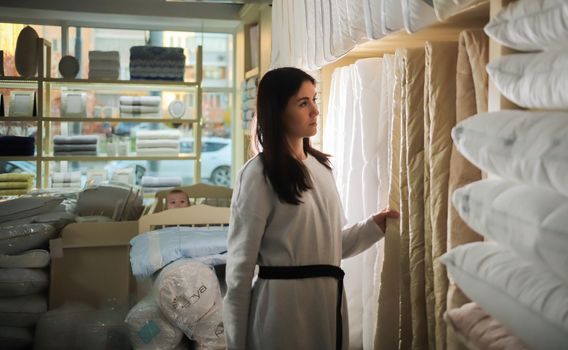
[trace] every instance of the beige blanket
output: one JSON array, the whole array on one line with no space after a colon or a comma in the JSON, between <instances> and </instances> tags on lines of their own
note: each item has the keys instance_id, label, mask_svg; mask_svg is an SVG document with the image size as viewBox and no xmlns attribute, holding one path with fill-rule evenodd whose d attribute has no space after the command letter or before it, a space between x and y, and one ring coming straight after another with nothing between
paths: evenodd
<instances>
[{"instance_id":1,"label":"beige blanket","mask_svg":"<svg viewBox=\"0 0 568 350\"><path fill-rule=\"evenodd\" d=\"M456 124L478 113L487 111L488 78L485 68L488 61L488 39L481 29L461 31L459 39L456 85L457 98L456 103ZM453 146L450 162L449 195L455 190L470 183L481 179L481 171L468 161ZM481 236L476 233L464 223L450 201L448 209L448 249L470 242L483 240ZM447 300L447 309L459 308L470 300L455 285L450 283ZM448 347L452 349L465 349L464 345L454 336L453 332L448 332Z\"/></svg>"},{"instance_id":2,"label":"beige blanket","mask_svg":"<svg viewBox=\"0 0 568 350\"><path fill-rule=\"evenodd\" d=\"M425 72L425 117L425 174L427 173L424 187L427 213L425 220L425 238L427 243L426 248L429 252L426 257L426 270L427 276L426 293L427 297L429 322L428 326L430 349L446 350L446 326L443 319L443 315L446 309L446 300L448 284L447 274L445 269L438 259L447 250L447 231L448 187L451 151L452 147L451 130L455 124L455 110L456 92L454 83L456 74L457 56L457 43L426 43Z\"/></svg>"}]
</instances>

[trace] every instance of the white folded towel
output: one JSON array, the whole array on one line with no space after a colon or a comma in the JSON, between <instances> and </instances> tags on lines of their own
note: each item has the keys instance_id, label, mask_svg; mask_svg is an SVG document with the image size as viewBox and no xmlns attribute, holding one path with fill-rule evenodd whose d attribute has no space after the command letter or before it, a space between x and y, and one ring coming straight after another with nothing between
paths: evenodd
<instances>
[{"instance_id":1,"label":"white folded towel","mask_svg":"<svg viewBox=\"0 0 568 350\"><path fill-rule=\"evenodd\" d=\"M143 176L140 184L144 187L176 187L181 186L182 182L182 177L161 177Z\"/></svg>"},{"instance_id":2,"label":"white folded towel","mask_svg":"<svg viewBox=\"0 0 568 350\"><path fill-rule=\"evenodd\" d=\"M170 130L140 130L136 132L136 138L140 140L141 139L180 139L181 135L180 131L176 129Z\"/></svg>"},{"instance_id":3,"label":"white folded towel","mask_svg":"<svg viewBox=\"0 0 568 350\"><path fill-rule=\"evenodd\" d=\"M137 140L136 143L136 147L137 149L148 148L174 148L178 150L179 150L180 145L179 140L157 139L151 139L147 140L143 139L141 140Z\"/></svg>"},{"instance_id":4,"label":"white folded towel","mask_svg":"<svg viewBox=\"0 0 568 350\"><path fill-rule=\"evenodd\" d=\"M52 173L51 177L52 179L52 183L73 183L80 182L81 178L81 172L55 172L57 173Z\"/></svg>"},{"instance_id":5,"label":"white folded towel","mask_svg":"<svg viewBox=\"0 0 568 350\"><path fill-rule=\"evenodd\" d=\"M142 148L136 150L136 154L139 156L177 156L179 155L179 151L178 149L170 148Z\"/></svg>"}]
</instances>

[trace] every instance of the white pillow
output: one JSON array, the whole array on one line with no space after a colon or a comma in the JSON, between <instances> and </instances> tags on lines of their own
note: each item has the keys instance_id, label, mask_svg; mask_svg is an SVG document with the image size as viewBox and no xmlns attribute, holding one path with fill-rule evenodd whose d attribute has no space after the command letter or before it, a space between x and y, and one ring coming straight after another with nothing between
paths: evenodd
<instances>
[{"instance_id":1,"label":"white pillow","mask_svg":"<svg viewBox=\"0 0 568 350\"><path fill-rule=\"evenodd\" d=\"M406 31L410 33L413 33L428 26L438 22L432 3L425 0L403 0L402 2L403 20Z\"/></svg>"},{"instance_id":2,"label":"white pillow","mask_svg":"<svg viewBox=\"0 0 568 350\"><path fill-rule=\"evenodd\" d=\"M453 15L458 13L466 9L478 5L486 0L432 0L435 10L437 16L440 21L444 21Z\"/></svg>"},{"instance_id":3,"label":"white pillow","mask_svg":"<svg viewBox=\"0 0 568 350\"><path fill-rule=\"evenodd\" d=\"M0 268L42 268L48 266L50 261L50 254L47 250L37 249L33 249L18 255L12 255L0 254Z\"/></svg>"},{"instance_id":4,"label":"white pillow","mask_svg":"<svg viewBox=\"0 0 568 350\"><path fill-rule=\"evenodd\" d=\"M458 124L452 131L452 137L457 148L465 157L475 165L486 172L501 176L506 179L551 189L568 196L568 112L543 112L509 111L505 110L500 112L483 113L467 119Z\"/></svg>"},{"instance_id":5,"label":"white pillow","mask_svg":"<svg viewBox=\"0 0 568 350\"><path fill-rule=\"evenodd\" d=\"M568 47L568 3L564 0L519 0L510 4L499 13L491 19L485 28L485 32L492 38L503 45L522 51L531 51L553 49L560 47Z\"/></svg>"},{"instance_id":6,"label":"white pillow","mask_svg":"<svg viewBox=\"0 0 568 350\"><path fill-rule=\"evenodd\" d=\"M542 350L563 349L568 343L568 282L564 281L541 265L535 264L517 255L506 248L490 242L476 242L457 247L441 257L448 270L450 276L465 294L493 316L531 348Z\"/></svg>"},{"instance_id":7,"label":"white pillow","mask_svg":"<svg viewBox=\"0 0 568 350\"><path fill-rule=\"evenodd\" d=\"M48 275L45 271L38 269L10 268L0 269L0 297L11 296L19 296L35 294L42 292L47 289L49 281Z\"/></svg>"},{"instance_id":8,"label":"white pillow","mask_svg":"<svg viewBox=\"0 0 568 350\"><path fill-rule=\"evenodd\" d=\"M47 310L47 301L45 296L41 295L29 295L31 296L8 297L0 298L0 326L21 327L26 327L35 326L39 319Z\"/></svg>"},{"instance_id":9,"label":"white pillow","mask_svg":"<svg viewBox=\"0 0 568 350\"><path fill-rule=\"evenodd\" d=\"M547 265L563 279L568 281L568 198L555 192L530 186L517 184L500 180L483 180L470 184L455 191L453 195L453 203L463 220L473 229L482 235L488 238L513 249L520 255L527 258Z\"/></svg>"},{"instance_id":10,"label":"white pillow","mask_svg":"<svg viewBox=\"0 0 568 350\"><path fill-rule=\"evenodd\" d=\"M568 50L560 51L556 50L539 53L511 54L499 57L491 61L487 66L487 71L491 79L501 93L507 98L521 107L537 109L568 109Z\"/></svg>"},{"instance_id":11,"label":"white pillow","mask_svg":"<svg viewBox=\"0 0 568 350\"><path fill-rule=\"evenodd\" d=\"M129 312L125 320L129 329L129 338L134 348L139 350L146 349L165 349L163 350L173 349L181 342L183 335L182 331L170 323L161 312L159 307L152 298L146 298L137 303Z\"/></svg>"}]
</instances>

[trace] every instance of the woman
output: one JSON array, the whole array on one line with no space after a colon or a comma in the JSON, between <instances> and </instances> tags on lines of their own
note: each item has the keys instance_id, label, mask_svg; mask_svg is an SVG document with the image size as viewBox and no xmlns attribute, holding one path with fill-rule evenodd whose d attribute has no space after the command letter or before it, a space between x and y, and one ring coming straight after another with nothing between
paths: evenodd
<instances>
[{"instance_id":1,"label":"woman","mask_svg":"<svg viewBox=\"0 0 568 350\"><path fill-rule=\"evenodd\" d=\"M341 259L353 256L368 248L383 236L387 217L399 217L396 212L386 210L342 231L345 219L327 155L312 148L308 139L318 131L315 80L303 71L293 68L279 68L266 73L259 85L257 99L257 144L263 151L244 165L236 180L231 206L232 210L228 241L227 290L224 305L224 325L228 349L299 350L348 348L347 315L343 296L342 281L343 273L339 267ZM256 264L259 266L259 276L251 289Z\"/></svg>"}]
</instances>

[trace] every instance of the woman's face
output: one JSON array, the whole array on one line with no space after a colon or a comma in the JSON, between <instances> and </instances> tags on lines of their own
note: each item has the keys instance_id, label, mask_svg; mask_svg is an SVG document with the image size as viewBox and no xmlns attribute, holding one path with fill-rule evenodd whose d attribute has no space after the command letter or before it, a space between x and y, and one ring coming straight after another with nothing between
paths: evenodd
<instances>
[{"instance_id":1,"label":"woman's face","mask_svg":"<svg viewBox=\"0 0 568 350\"><path fill-rule=\"evenodd\" d=\"M298 138L304 138L314 136L317 132L317 117L319 114L316 104L317 93L314 85L309 81L305 81L301 86L298 93L290 98L283 114L283 120L287 136Z\"/></svg>"}]
</instances>

